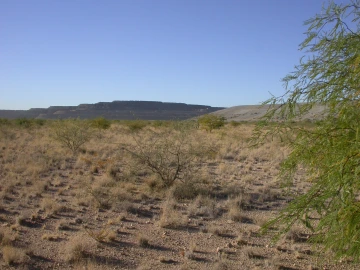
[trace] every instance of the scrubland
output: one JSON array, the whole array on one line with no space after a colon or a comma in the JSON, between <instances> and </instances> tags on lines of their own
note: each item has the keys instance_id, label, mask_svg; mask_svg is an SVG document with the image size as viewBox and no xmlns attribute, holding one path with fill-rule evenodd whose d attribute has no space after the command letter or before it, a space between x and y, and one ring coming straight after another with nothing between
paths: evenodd
<instances>
[{"instance_id":1,"label":"scrubland","mask_svg":"<svg viewBox=\"0 0 360 270\"><path fill-rule=\"evenodd\" d=\"M321 243L315 244L310 242L312 233L297 223L288 233L275 242L273 238L279 228L271 228L267 234L262 234L261 226L274 216L295 196L304 192L310 184L302 179L300 172L293 185L284 188L276 176L282 161L289 151L277 137L256 148L249 148L249 141L255 124L250 123L228 124L222 128L208 132L186 122L144 122L140 121L114 122L107 128L85 126L76 136L85 136L85 142L74 148L60 139L61 131L68 132L70 137L76 135L69 129L62 129L71 121L53 122L36 122L25 124L2 121L0 127L0 269L359 269L350 260L332 261L332 254L321 252ZM76 127L86 122L77 120L73 123Z\"/></svg>"}]
</instances>

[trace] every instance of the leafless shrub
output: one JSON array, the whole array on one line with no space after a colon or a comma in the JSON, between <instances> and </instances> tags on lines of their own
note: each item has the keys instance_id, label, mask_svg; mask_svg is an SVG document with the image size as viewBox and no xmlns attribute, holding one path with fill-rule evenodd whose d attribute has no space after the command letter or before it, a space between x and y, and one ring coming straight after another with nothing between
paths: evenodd
<instances>
[{"instance_id":1,"label":"leafless shrub","mask_svg":"<svg viewBox=\"0 0 360 270\"><path fill-rule=\"evenodd\" d=\"M159 176L165 187L171 187L177 179L184 182L189 179L196 169L196 161L200 156L198 151L200 148L195 144L199 144L199 142L191 139L190 132L186 129L175 130L149 131L143 134L138 134L133 136L135 143L134 147L130 149L126 149L138 162Z\"/></svg>"}]
</instances>

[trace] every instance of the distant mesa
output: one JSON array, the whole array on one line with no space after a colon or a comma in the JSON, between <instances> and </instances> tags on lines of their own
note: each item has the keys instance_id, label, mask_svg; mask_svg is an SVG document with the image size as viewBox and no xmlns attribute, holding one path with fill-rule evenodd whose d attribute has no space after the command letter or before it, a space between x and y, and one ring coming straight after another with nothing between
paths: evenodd
<instances>
[{"instance_id":1,"label":"distant mesa","mask_svg":"<svg viewBox=\"0 0 360 270\"><path fill-rule=\"evenodd\" d=\"M183 120L224 109L224 107L214 107L203 105L191 105L183 103L175 103L152 101L115 101L111 102L100 102L93 104L81 104L77 106L51 106L47 108L34 108L27 110L0 110L0 118L4 118L13 119L26 117L26 118L49 119L60 119L73 118L90 119L98 117L104 117L108 119L119 120Z\"/></svg>"}]
</instances>

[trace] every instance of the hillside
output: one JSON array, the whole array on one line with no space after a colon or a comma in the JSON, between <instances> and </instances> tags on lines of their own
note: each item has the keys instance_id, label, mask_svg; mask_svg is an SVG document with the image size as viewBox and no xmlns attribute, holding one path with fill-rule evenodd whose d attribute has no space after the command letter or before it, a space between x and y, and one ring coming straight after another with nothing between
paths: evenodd
<instances>
[{"instance_id":1,"label":"hillside","mask_svg":"<svg viewBox=\"0 0 360 270\"><path fill-rule=\"evenodd\" d=\"M94 118L102 116L108 119L131 120L139 119L144 120L183 120L224 109L223 107L214 107L202 105L191 105L183 103L171 103L151 101L114 101L112 102L101 102L93 104L81 104L77 106L51 106L48 108L33 108L29 110L0 110L0 118L5 118L12 119L24 117L28 118L49 119L79 118L83 119Z\"/></svg>"},{"instance_id":2,"label":"hillside","mask_svg":"<svg viewBox=\"0 0 360 270\"><path fill-rule=\"evenodd\" d=\"M240 106L236 106L228 108L214 112L214 114L225 117L227 121L255 121L259 120L263 116L264 116L268 109L269 109L269 105L244 105ZM302 120L312 120L321 118L323 114L324 108L323 106L316 106L306 114L303 116Z\"/></svg>"}]
</instances>

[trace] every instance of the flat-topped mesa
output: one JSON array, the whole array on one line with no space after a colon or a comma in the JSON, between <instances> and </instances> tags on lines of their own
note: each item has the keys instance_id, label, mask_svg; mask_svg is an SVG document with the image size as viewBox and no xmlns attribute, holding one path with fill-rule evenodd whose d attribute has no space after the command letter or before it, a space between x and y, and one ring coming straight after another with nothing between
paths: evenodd
<instances>
[{"instance_id":1,"label":"flat-topped mesa","mask_svg":"<svg viewBox=\"0 0 360 270\"><path fill-rule=\"evenodd\" d=\"M10 111L5 112L0 110L0 118L3 117L11 119L22 117L49 119L57 119L76 118L89 119L102 116L108 119L129 120L134 120L138 119L145 120L183 120L199 116L203 114L214 112L225 108L221 107L214 107L203 105L191 105L183 103L164 102L154 101L117 101L119 100L111 102L100 102L93 104L80 104L77 106L51 106L47 108L33 108L29 110L24 110L20 112Z\"/></svg>"},{"instance_id":2,"label":"flat-topped mesa","mask_svg":"<svg viewBox=\"0 0 360 270\"><path fill-rule=\"evenodd\" d=\"M213 111L224 108L219 108L203 105L191 105L183 103L162 102L154 101L114 101L112 102L101 102L93 104L79 104L79 108L93 109L98 110L157 110L187 110L185 111L192 110L200 110L209 109Z\"/></svg>"}]
</instances>

